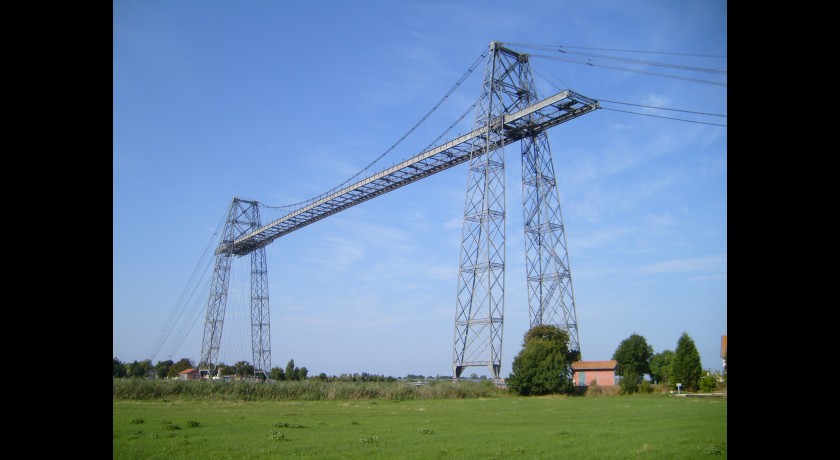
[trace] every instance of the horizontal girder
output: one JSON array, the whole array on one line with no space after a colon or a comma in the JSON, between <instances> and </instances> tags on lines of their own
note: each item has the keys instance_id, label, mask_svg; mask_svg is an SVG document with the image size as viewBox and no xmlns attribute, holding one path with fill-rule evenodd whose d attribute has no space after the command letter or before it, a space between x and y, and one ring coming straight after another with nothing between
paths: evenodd
<instances>
[{"instance_id":1,"label":"horizontal girder","mask_svg":"<svg viewBox=\"0 0 840 460\"><path fill-rule=\"evenodd\" d=\"M241 256L267 245L278 238L329 216L376 197L467 161L471 155L481 155L505 146L528 136L532 136L564 122L600 108L598 101L585 97L570 90L565 90L514 113L498 118L491 123L503 123L503 137L487 146L487 125L422 153L291 212L282 217L232 241L223 241L216 250L216 254L225 253Z\"/></svg>"}]
</instances>

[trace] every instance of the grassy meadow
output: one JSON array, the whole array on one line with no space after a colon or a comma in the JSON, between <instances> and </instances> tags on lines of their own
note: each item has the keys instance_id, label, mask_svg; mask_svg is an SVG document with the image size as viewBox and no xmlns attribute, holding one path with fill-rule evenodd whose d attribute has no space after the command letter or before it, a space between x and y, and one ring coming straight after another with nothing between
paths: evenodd
<instances>
[{"instance_id":1,"label":"grassy meadow","mask_svg":"<svg viewBox=\"0 0 840 460\"><path fill-rule=\"evenodd\" d=\"M362 397L349 399L310 398L306 400L203 398L128 399L117 397L117 381L113 403L113 459L180 458L246 459L293 458L342 459L354 458L417 459L443 458L456 459L545 459L568 458L605 459L651 458L664 459L721 458L727 457L727 400L720 398L683 398L667 395L518 397L502 392L490 397L420 398L383 399Z\"/></svg>"}]
</instances>

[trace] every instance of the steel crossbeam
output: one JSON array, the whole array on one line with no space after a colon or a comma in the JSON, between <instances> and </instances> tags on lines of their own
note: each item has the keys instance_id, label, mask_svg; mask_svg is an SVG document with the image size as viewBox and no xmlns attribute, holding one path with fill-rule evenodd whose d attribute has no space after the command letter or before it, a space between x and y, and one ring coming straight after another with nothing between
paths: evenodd
<instances>
[{"instance_id":1,"label":"steel crossbeam","mask_svg":"<svg viewBox=\"0 0 840 460\"><path fill-rule=\"evenodd\" d=\"M356 205L467 161L472 156L481 155L522 139L543 132L552 127L600 108L598 102L569 90L565 90L516 112L496 119L490 123L503 123L503 137L487 147L487 125L415 156L291 212L249 233L243 235L228 243L219 244L215 254L245 255L265 246L282 236Z\"/></svg>"}]
</instances>

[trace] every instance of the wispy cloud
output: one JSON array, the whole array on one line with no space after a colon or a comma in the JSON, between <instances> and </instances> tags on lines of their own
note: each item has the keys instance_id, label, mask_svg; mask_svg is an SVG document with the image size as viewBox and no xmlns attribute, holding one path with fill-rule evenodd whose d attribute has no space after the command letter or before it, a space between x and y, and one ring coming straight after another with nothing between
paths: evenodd
<instances>
[{"instance_id":1,"label":"wispy cloud","mask_svg":"<svg viewBox=\"0 0 840 460\"><path fill-rule=\"evenodd\" d=\"M356 265L365 255L365 251L362 245L356 240L340 237L328 237L311 244L315 255L306 263L316 264L321 266L326 270L333 272L346 272ZM324 259L323 255L325 253L330 255Z\"/></svg>"},{"instance_id":2,"label":"wispy cloud","mask_svg":"<svg viewBox=\"0 0 840 460\"><path fill-rule=\"evenodd\" d=\"M671 104L671 100L666 96L649 93L643 98L642 105L646 105L654 107L661 107L668 108ZM642 113L651 114L664 114L664 111L659 110L645 107L641 111Z\"/></svg>"},{"instance_id":3,"label":"wispy cloud","mask_svg":"<svg viewBox=\"0 0 840 460\"><path fill-rule=\"evenodd\" d=\"M726 279L726 254L704 256L665 260L634 267L630 266L605 265L601 266L583 266L576 269L575 274L578 280L585 278L591 279L603 277L634 275L656 275L685 274L692 275L685 279L696 281L718 281Z\"/></svg>"},{"instance_id":4,"label":"wispy cloud","mask_svg":"<svg viewBox=\"0 0 840 460\"><path fill-rule=\"evenodd\" d=\"M668 227L672 226L676 224L676 219L672 215L668 214L647 214L646 217L646 221L652 226L658 228L664 227Z\"/></svg>"},{"instance_id":5,"label":"wispy cloud","mask_svg":"<svg viewBox=\"0 0 840 460\"><path fill-rule=\"evenodd\" d=\"M450 219L443 224L444 228L462 228L463 224L463 218L457 217L455 217Z\"/></svg>"},{"instance_id":6,"label":"wispy cloud","mask_svg":"<svg viewBox=\"0 0 840 460\"><path fill-rule=\"evenodd\" d=\"M668 260L654 263L643 266L638 269L639 272L647 274L670 273L707 273L711 272L720 273L726 271L726 254L719 254L717 255Z\"/></svg>"},{"instance_id":7,"label":"wispy cloud","mask_svg":"<svg viewBox=\"0 0 840 460\"><path fill-rule=\"evenodd\" d=\"M569 238L571 246L576 250L588 249L593 248L598 248L618 241L635 231L632 228L624 226L622 227L616 227L602 228L579 237Z\"/></svg>"}]
</instances>

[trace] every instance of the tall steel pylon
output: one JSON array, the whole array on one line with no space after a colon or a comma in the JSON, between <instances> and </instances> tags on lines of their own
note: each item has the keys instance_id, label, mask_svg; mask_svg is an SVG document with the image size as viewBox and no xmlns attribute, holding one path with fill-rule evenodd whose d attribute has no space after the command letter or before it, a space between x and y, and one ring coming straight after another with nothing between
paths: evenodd
<instances>
[{"instance_id":1,"label":"tall steel pylon","mask_svg":"<svg viewBox=\"0 0 840 460\"><path fill-rule=\"evenodd\" d=\"M471 152L468 176L459 267L453 354L453 373L457 379L467 366L488 366L494 379L499 379L503 336L505 271L505 215L504 148L493 148L505 135L504 117L538 101L527 54L518 53L492 41L475 123L476 129L488 126L483 151ZM568 332L570 337L570 349L580 352L576 315L564 230L553 166L546 131L541 131L521 138L524 223L530 326L553 324ZM529 121L539 122L536 112Z\"/></svg>"},{"instance_id":2,"label":"tall steel pylon","mask_svg":"<svg viewBox=\"0 0 840 460\"><path fill-rule=\"evenodd\" d=\"M261 226L258 202L234 198L229 209L216 257L211 283L203 337L199 368L211 376L218 364L217 360L221 341L228 291L232 253L232 243L238 238L255 231ZM268 285L265 246L254 249L251 253L251 316L252 356L255 373L267 377L270 371L271 357Z\"/></svg>"},{"instance_id":3,"label":"tall steel pylon","mask_svg":"<svg viewBox=\"0 0 840 460\"><path fill-rule=\"evenodd\" d=\"M501 367L505 274L505 197L504 146L521 140L523 202L529 311L531 326L549 324L556 325L570 334L570 350L580 352L576 315L564 229L546 130L598 109L599 102L567 89L538 101L529 65L529 57L492 42L473 131L429 149L346 187L298 204L300 207L265 225L260 225L259 202L234 199L229 210L221 240L215 252L216 258L209 296L199 368L209 375L216 369L227 299L232 257L251 253L251 321L253 361L257 373L266 375L270 368L270 333L265 246L280 237L366 201L465 162L469 164L459 269L452 368L457 379L468 366L488 366L494 377L498 379Z\"/></svg>"}]
</instances>

